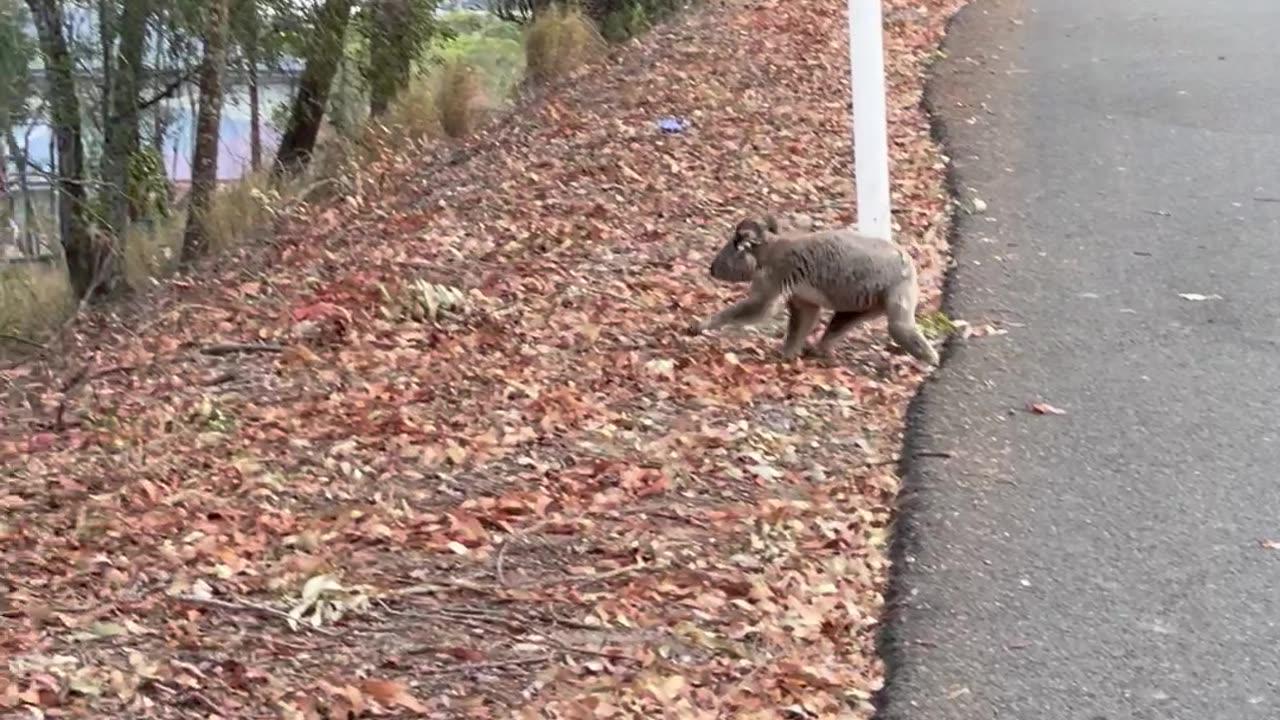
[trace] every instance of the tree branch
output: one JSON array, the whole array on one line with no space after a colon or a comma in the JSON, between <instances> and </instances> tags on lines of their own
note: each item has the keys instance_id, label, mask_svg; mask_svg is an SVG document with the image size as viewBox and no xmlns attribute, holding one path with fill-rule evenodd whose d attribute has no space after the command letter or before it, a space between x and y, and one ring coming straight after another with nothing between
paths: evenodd
<instances>
[{"instance_id":1,"label":"tree branch","mask_svg":"<svg viewBox=\"0 0 1280 720\"><path fill-rule=\"evenodd\" d=\"M133 110L134 113L139 113L153 106L166 99L173 97L183 84L190 82L198 72L198 68L190 68L172 81L155 95L148 99L137 104ZM112 116L112 122L120 120L119 116Z\"/></svg>"}]
</instances>

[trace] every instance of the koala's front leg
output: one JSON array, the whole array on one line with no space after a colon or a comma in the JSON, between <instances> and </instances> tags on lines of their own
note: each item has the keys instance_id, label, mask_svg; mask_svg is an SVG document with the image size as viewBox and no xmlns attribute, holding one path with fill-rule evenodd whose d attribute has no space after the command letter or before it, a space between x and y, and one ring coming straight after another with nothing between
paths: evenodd
<instances>
[{"instance_id":1,"label":"koala's front leg","mask_svg":"<svg viewBox=\"0 0 1280 720\"><path fill-rule=\"evenodd\" d=\"M804 348L805 340L819 320L821 308L817 305L803 301L793 297L788 304L790 314L787 333L784 339L781 358L786 362L799 356Z\"/></svg>"},{"instance_id":2,"label":"koala's front leg","mask_svg":"<svg viewBox=\"0 0 1280 720\"><path fill-rule=\"evenodd\" d=\"M753 293L751 296L728 307L703 321L694 323L689 328L690 335L698 335L732 324L743 325L750 325L761 321L767 318L774 303L776 296Z\"/></svg>"}]
</instances>

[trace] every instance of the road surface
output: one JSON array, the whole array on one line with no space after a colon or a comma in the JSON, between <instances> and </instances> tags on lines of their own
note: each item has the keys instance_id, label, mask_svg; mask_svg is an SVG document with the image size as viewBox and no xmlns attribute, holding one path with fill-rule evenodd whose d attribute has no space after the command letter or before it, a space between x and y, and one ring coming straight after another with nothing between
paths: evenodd
<instances>
[{"instance_id":1,"label":"road surface","mask_svg":"<svg viewBox=\"0 0 1280 720\"><path fill-rule=\"evenodd\" d=\"M971 339L955 348L915 403L908 452L951 451L955 457L915 459L909 469L893 611L885 643L891 673L880 717L887 720L1239 720L1280 718L1280 552L1259 541L1280 539L1280 143L1280 2L1269 0L977 0L956 19L931 96L946 133L960 195L985 201L987 212L963 218L948 303L952 316L1008 330L1008 334ZM1047 402L1068 414L1038 415L1025 411L1028 402Z\"/></svg>"}]
</instances>

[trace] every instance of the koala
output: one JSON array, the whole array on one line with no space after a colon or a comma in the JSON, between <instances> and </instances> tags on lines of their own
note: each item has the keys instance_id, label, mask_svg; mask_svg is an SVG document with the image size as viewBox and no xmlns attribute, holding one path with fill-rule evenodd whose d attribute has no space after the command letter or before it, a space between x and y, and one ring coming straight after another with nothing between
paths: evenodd
<instances>
[{"instance_id":1,"label":"koala","mask_svg":"<svg viewBox=\"0 0 1280 720\"><path fill-rule=\"evenodd\" d=\"M918 301L917 271L907 252L891 242L863 236L848 228L820 230L781 230L771 215L761 219L747 218L738 223L731 237L712 260L709 276L725 282L750 283L749 297L688 328L695 336L730 324L747 325L769 318L780 299L786 301L790 314L782 351L784 361L801 355L824 356L860 322L886 314L890 337L913 357L935 366L939 356L915 322L915 311ZM803 342L817 323L822 308L835 311L818 344L806 350Z\"/></svg>"}]
</instances>

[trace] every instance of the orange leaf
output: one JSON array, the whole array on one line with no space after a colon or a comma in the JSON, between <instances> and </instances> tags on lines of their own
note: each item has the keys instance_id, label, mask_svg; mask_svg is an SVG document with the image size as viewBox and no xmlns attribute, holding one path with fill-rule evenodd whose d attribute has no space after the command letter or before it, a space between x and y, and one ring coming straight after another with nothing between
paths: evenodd
<instances>
[{"instance_id":1,"label":"orange leaf","mask_svg":"<svg viewBox=\"0 0 1280 720\"><path fill-rule=\"evenodd\" d=\"M401 683L384 680L366 680L361 685L361 689L380 703L387 706L398 706L419 713L426 713L428 709L410 693L408 687Z\"/></svg>"},{"instance_id":2,"label":"orange leaf","mask_svg":"<svg viewBox=\"0 0 1280 720\"><path fill-rule=\"evenodd\" d=\"M1043 415L1065 415L1066 411L1044 402L1028 403L1028 410L1033 413Z\"/></svg>"}]
</instances>

